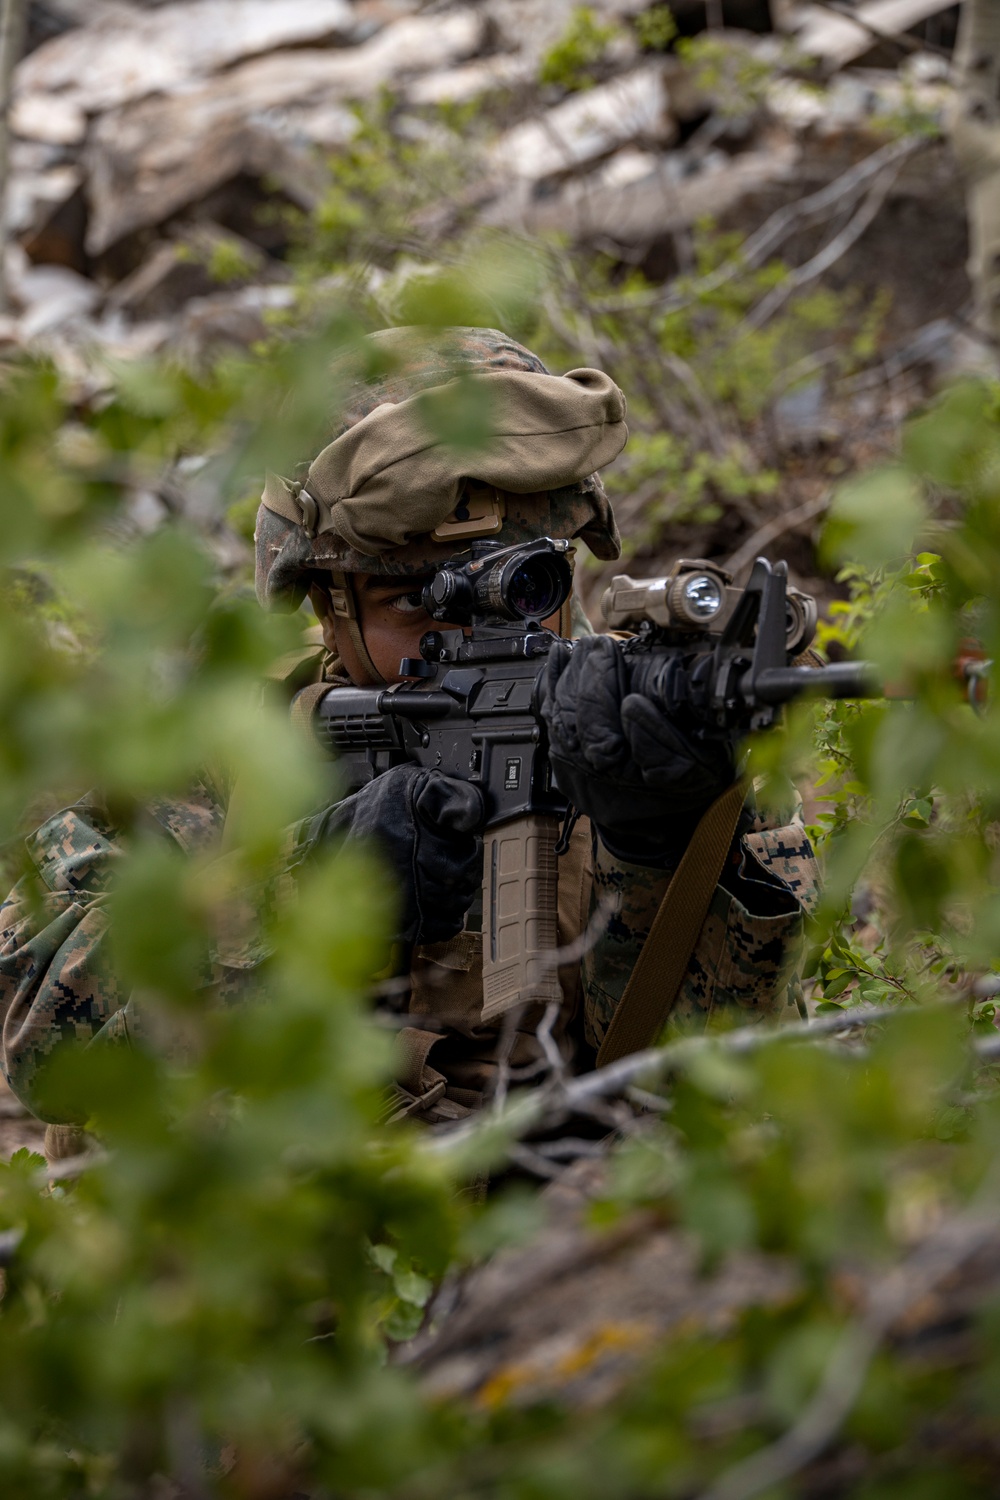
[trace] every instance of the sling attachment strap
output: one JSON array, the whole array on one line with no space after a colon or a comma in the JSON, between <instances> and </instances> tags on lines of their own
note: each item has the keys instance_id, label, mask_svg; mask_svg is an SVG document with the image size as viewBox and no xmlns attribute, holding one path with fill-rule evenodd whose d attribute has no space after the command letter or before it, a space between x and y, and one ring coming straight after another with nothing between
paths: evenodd
<instances>
[{"instance_id":1,"label":"sling attachment strap","mask_svg":"<svg viewBox=\"0 0 1000 1500\"><path fill-rule=\"evenodd\" d=\"M295 727L312 736L312 717L320 701L331 689L331 683L325 682L311 683L298 692L292 700L290 712L291 722Z\"/></svg>"},{"instance_id":2,"label":"sling attachment strap","mask_svg":"<svg viewBox=\"0 0 1000 1500\"><path fill-rule=\"evenodd\" d=\"M395 1120L423 1113L433 1108L445 1093L446 1081L445 1076L428 1065L428 1057L433 1048L442 1038L441 1033L433 1033L406 1026L399 1032L397 1038L397 1061L395 1081L399 1092L398 1106L391 1118Z\"/></svg>"},{"instance_id":3,"label":"sling attachment strap","mask_svg":"<svg viewBox=\"0 0 1000 1500\"><path fill-rule=\"evenodd\" d=\"M598 1068L653 1045L669 1018L708 911L736 831L746 795L746 782L739 780L723 794L704 813L671 880L598 1053Z\"/></svg>"}]
</instances>

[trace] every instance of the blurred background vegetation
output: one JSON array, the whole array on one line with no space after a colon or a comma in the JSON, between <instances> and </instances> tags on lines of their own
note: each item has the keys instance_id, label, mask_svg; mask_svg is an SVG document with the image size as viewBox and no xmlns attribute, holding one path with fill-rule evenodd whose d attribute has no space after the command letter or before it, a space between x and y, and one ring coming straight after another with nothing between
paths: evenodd
<instances>
[{"instance_id":1,"label":"blurred background vegetation","mask_svg":"<svg viewBox=\"0 0 1000 1500\"><path fill-rule=\"evenodd\" d=\"M996 1030L1000 733L994 704L972 711L953 668L971 640L985 662L1000 651L1000 392L994 374L989 144L996 88L971 152L962 110L997 73L995 23L968 0L956 59L957 6L439 4L189 0L134 6L33 4L12 103L0 412L0 836L9 885L26 870L23 837L50 811L99 786L130 839L107 900L123 980L185 1045L183 1066L141 1049L94 1048L65 1060L61 1085L100 1098L89 1157L51 1168L25 1148L0 1169L0 1492L27 1500L336 1497L573 1497L993 1497L1000 1482ZM806 965L811 1032L738 1034L671 1045L621 1100L582 1099L607 1135L561 1149L519 1100L448 1140L383 1123L392 1036L369 1011L370 976L384 961L392 898L377 867L337 854L268 909L268 1003L206 1009L202 982L222 909L268 879L290 824L330 796L330 773L259 689L308 621L264 616L252 596L250 539L264 467L287 472L319 446L338 405L329 362L370 329L404 322L500 326L561 370L592 362L627 391L633 438L609 479L633 572L652 573L677 554L713 556L743 573L757 552L791 558L794 579L823 599L822 649L874 658L907 701L798 707L784 732L750 746L754 772L797 779L828 878ZM206 775L241 788L238 849L221 861L172 858L144 834L143 808ZM6 1098L7 1146L41 1136ZM607 569L585 569L583 595L594 621ZM474 1184L520 1166L484 1204Z\"/></svg>"}]
</instances>

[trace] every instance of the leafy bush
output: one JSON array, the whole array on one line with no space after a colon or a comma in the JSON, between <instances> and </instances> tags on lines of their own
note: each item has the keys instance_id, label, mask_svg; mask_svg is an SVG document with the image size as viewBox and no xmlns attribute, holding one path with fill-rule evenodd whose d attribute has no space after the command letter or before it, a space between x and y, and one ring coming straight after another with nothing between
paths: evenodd
<instances>
[{"instance_id":1,"label":"leafy bush","mask_svg":"<svg viewBox=\"0 0 1000 1500\"><path fill-rule=\"evenodd\" d=\"M7 522L0 540L8 585L0 595L5 831L13 839L21 809L48 790L101 784L133 838L109 897L121 974L163 1032L183 1044L181 1060L141 1047L93 1047L58 1064L50 1086L101 1100L90 1121L107 1155L73 1185L40 1192L41 1162L20 1156L0 1172L0 1223L10 1259L0 1316L0 1484L24 1499L152 1495L168 1480L179 1493L254 1496L308 1490L341 1495L690 1493L809 1415L851 1342L868 1340L848 1394L845 1439L875 1472L889 1462L904 1487L919 1473L928 1493L987 1495L996 1475L972 1461L989 1403L991 1364L915 1363L877 1321L883 1275L941 1229L992 1214L1000 1116L990 1076L965 1046L970 1024L989 1035L989 1001L976 1001L963 975L989 966L998 947L994 835L1000 776L993 708L977 718L963 703L949 664L973 627L989 655L998 649L997 396L989 386L962 386L909 432L903 465L842 493L830 528L830 548L864 557L851 604L824 634L870 653L910 700L801 710L784 749L775 735L752 750L761 771L796 765L815 721L834 813L826 820L830 888L813 970L827 1006L922 1001L856 1055L775 1042L735 1057L721 1040L677 1053L668 1122L619 1150L594 1221L607 1225L642 1205L689 1229L711 1266L737 1248L785 1258L789 1295L726 1330L691 1326L650 1354L610 1407L585 1419L547 1396L544 1414L504 1376L471 1408L438 1409L384 1351L419 1327L433 1282L453 1262L490 1244L492 1215L458 1189L503 1149L503 1130L447 1153L378 1120L391 1040L367 1019L360 995L383 957L388 894L378 869L337 855L271 908L262 928L267 998L220 1010L204 1003L204 971L222 909L266 879L290 821L328 794L327 773L254 689L267 662L295 641L296 626L217 586L202 542L174 527L125 545L117 531L127 484L147 481L177 437L213 451L220 504L244 491L260 447L293 440L272 416L280 386L327 365L327 341L275 347L270 370L233 362L201 381L166 367L123 371L89 411L73 411L44 363L7 369L0 440ZM144 833L142 803L178 793L209 764L241 783L237 852L220 861L182 861ZM854 921L843 905L861 873L878 884L874 915ZM925 553L931 502L947 490L954 519ZM918 1435L933 1412L939 1446L928 1455ZM847 1270L875 1291L844 1301ZM297 412L303 444L319 410Z\"/></svg>"},{"instance_id":2,"label":"leafy bush","mask_svg":"<svg viewBox=\"0 0 1000 1500\"><path fill-rule=\"evenodd\" d=\"M539 71L539 84L553 85L570 92L586 89L595 83L594 70L603 62L608 48L619 33L616 24L600 23L594 10L586 5L575 8L564 33L541 60Z\"/></svg>"}]
</instances>

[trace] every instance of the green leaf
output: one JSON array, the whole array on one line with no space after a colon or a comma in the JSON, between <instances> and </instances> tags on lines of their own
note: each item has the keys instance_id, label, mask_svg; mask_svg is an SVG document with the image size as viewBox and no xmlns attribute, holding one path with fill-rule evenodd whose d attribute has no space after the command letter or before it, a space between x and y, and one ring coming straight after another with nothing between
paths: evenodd
<instances>
[{"instance_id":1,"label":"green leaf","mask_svg":"<svg viewBox=\"0 0 1000 1500\"><path fill-rule=\"evenodd\" d=\"M393 1279L396 1292L401 1300L421 1309L426 1305L433 1290L433 1284L430 1279L418 1273L411 1268L395 1270Z\"/></svg>"},{"instance_id":2,"label":"green leaf","mask_svg":"<svg viewBox=\"0 0 1000 1500\"><path fill-rule=\"evenodd\" d=\"M822 555L830 563L851 559L870 567L878 567L905 556L913 547L914 541L927 516L926 501L913 477L900 467L886 469L851 482L838 491L831 505L821 544Z\"/></svg>"}]
</instances>

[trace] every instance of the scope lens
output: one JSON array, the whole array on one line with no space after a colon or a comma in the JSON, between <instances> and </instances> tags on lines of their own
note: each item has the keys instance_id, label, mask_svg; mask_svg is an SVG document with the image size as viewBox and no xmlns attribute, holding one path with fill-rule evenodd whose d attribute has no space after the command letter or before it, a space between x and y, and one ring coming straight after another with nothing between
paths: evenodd
<instances>
[{"instance_id":1,"label":"scope lens","mask_svg":"<svg viewBox=\"0 0 1000 1500\"><path fill-rule=\"evenodd\" d=\"M540 554L520 562L510 575L506 587L506 602L512 613L523 618L544 619L560 607L566 595L565 564L560 568L553 558Z\"/></svg>"},{"instance_id":2,"label":"scope lens","mask_svg":"<svg viewBox=\"0 0 1000 1500\"><path fill-rule=\"evenodd\" d=\"M707 621L715 617L722 607L723 597L719 583L709 575L696 575L689 578L683 585L682 593L687 612L692 620Z\"/></svg>"}]
</instances>

